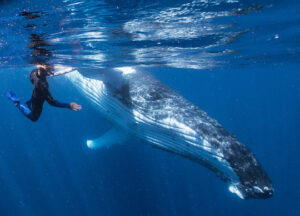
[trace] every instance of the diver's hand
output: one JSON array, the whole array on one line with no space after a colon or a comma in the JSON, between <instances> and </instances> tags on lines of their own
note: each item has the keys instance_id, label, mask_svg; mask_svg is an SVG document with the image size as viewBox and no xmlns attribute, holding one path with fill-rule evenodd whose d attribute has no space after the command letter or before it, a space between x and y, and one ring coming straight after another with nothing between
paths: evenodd
<instances>
[{"instance_id":1,"label":"diver's hand","mask_svg":"<svg viewBox=\"0 0 300 216\"><path fill-rule=\"evenodd\" d=\"M71 110L76 111L81 110L82 107L80 107L82 106L77 104L73 102L71 103L70 104L70 108Z\"/></svg>"}]
</instances>

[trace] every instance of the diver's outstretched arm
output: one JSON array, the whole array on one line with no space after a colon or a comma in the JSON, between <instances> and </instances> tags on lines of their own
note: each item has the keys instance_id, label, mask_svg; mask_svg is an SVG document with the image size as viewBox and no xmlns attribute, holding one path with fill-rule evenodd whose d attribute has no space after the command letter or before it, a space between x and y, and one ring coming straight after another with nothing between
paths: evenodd
<instances>
[{"instance_id":1,"label":"diver's outstretched arm","mask_svg":"<svg viewBox=\"0 0 300 216\"><path fill-rule=\"evenodd\" d=\"M57 70L58 70L58 71L48 76L57 76L68 73L74 70L75 69L71 67L67 67L60 65L54 65L54 69Z\"/></svg>"},{"instance_id":2,"label":"diver's outstretched arm","mask_svg":"<svg viewBox=\"0 0 300 216\"><path fill-rule=\"evenodd\" d=\"M45 93L45 98L48 103L53 106L63 108L68 108L74 111L77 111L82 109L81 105L79 105L73 102L69 103L63 103L58 101L53 98L49 91L47 91L46 95Z\"/></svg>"}]
</instances>

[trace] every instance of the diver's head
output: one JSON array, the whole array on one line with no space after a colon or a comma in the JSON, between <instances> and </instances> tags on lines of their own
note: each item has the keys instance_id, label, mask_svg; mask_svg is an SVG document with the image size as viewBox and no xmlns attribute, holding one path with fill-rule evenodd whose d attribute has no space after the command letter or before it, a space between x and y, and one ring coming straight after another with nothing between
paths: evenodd
<instances>
[{"instance_id":1,"label":"diver's head","mask_svg":"<svg viewBox=\"0 0 300 216\"><path fill-rule=\"evenodd\" d=\"M43 68L39 68L38 70L38 74L37 72L39 78L43 79L47 79L46 78L48 74L47 70L46 70Z\"/></svg>"},{"instance_id":2,"label":"diver's head","mask_svg":"<svg viewBox=\"0 0 300 216\"><path fill-rule=\"evenodd\" d=\"M52 74L53 68L51 65L47 64L39 64L37 65L38 71L38 75L42 77L45 77Z\"/></svg>"}]
</instances>

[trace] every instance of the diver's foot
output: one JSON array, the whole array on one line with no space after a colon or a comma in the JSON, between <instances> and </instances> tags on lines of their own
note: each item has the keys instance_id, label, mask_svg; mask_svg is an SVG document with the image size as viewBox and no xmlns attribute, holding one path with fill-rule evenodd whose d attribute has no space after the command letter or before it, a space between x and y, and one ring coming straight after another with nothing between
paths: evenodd
<instances>
[{"instance_id":1,"label":"diver's foot","mask_svg":"<svg viewBox=\"0 0 300 216\"><path fill-rule=\"evenodd\" d=\"M6 94L6 95L8 98L9 99L14 102L14 103L16 106L20 103L19 99L14 92L10 91L9 90Z\"/></svg>"}]
</instances>

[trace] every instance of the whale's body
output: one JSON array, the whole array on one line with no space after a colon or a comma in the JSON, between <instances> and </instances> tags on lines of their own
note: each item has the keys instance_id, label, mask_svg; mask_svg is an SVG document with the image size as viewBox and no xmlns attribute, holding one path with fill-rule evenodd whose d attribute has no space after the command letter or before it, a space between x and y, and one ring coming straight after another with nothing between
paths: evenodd
<instances>
[{"instance_id":1,"label":"whale's body","mask_svg":"<svg viewBox=\"0 0 300 216\"><path fill-rule=\"evenodd\" d=\"M189 102L180 95L160 82L150 74L138 68L128 67L109 69L104 71L80 70L65 75L96 107L115 127L97 140L91 140L87 141L87 145L91 148L95 148L117 142L121 142L125 140L128 135L132 135L148 142L154 146L173 153L180 155L205 166L213 171L225 181L229 183L229 190L244 199L253 198L268 198L272 196L273 192L273 187L271 181L257 160L251 152L232 135L229 133L219 124L198 107Z\"/></svg>"}]
</instances>

